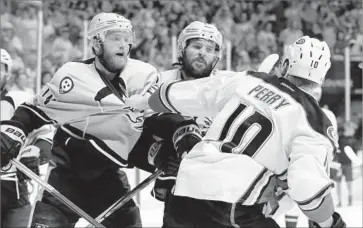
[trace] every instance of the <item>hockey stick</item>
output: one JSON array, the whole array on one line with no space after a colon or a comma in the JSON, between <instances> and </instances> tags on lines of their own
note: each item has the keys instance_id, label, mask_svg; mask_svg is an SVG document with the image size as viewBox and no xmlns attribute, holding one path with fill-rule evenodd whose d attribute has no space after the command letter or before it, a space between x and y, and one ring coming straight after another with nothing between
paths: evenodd
<instances>
[{"instance_id":1,"label":"hockey stick","mask_svg":"<svg viewBox=\"0 0 363 228\"><path fill-rule=\"evenodd\" d=\"M41 185L36 196L34 200L34 205L32 205L31 212L29 217L28 226L26 227L30 228L32 223L34 213L36 204L36 202L41 200L43 195L44 189ZM54 162L50 160L48 164L47 171L45 175L44 182L47 183L48 181L51 170L56 167L56 166Z\"/></svg>"},{"instance_id":2,"label":"hockey stick","mask_svg":"<svg viewBox=\"0 0 363 228\"><path fill-rule=\"evenodd\" d=\"M101 223L103 221L112 214L120 208L126 203L134 196L146 187L155 180L162 174L163 174L163 171L159 170L158 170L152 174L133 189L129 192L127 193L118 200L102 213L96 218L96 221ZM92 227L90 224L86 227L90 228Z\"/></svg>"},{"instance_id":3,"label":"hockey stick","mask_svg":"<svg viewBox=\"0 0 363 228\"><path fill-rule=\"evenodd\" d=\"M105 116L117 114L121 114L123 112L127 113L127 109L123 108L117 108L119 109L108 110L106 111L93 113L85 116L80 117L66 121L62 123L53 123L54 126L57 127L67 124L71 124L78 123L84 121L86 121L88 117Z\"/></svg>"},{"instance_id":4,"label":"hockey stick","mask_svg":"<svg viewBox=\"0 0 363 228\"><path fill-rule=\"evenodd\" d=\"M46 190L55 197L72 210L80 216L82 217L89 222L89 223L98 228L106 228L106 227L99 223L80 208L69 200L53 187L47 183L43 182L41 178L29 169L19 161L15 159L11 160L11 161L14 166L29 177L30 178L35 181L39 184Z\"/></svg>"}]
</instances>

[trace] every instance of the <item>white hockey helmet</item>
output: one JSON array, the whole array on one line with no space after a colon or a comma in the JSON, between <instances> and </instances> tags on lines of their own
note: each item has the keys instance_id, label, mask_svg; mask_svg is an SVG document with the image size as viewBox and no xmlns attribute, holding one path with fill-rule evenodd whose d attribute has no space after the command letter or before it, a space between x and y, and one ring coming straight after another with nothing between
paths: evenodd
<instances>
[{"instance_id":1,"label":"white hockey helmet","mask_svg":"<svg viewBox=\"0 0 363 228\"><path fill-rule=\"evenodd\" d=\"M88 32L87 36L90 41L94 39L95 38L104 41L107 32L111 30L118 30L123 31L129 33L131 38L130 43L131 44L133 44L135 35L134 29L131 23L131 21L122 16L115 13L106 13L102 12L94 16L91 21L88 28Z\"/></svg>"},{"instance_id":2,"label":"white hockey helmet","mask_svg":"<svg viewBox=\"0 0 363 228\"><path fill-rule=\"evenodd\" d=\"M187 45L187 41L194 38L201 38L210 41L214 42L219 50L219 54L218 56L220 60L222 56L222 44L223 40L222 35L218 30L213 24L204 23L199 21L194 21L184 28L181 32L178 38L178 57L181 57L183 52L185 49Z\"/></svg>"},{"instance_id":3,"label":"white hockey helmet","mask_svg":"<svg viewBox=\"0 0 363 228\"><path fill-rule=\"evenodd\" d=\"M9 79L11 75L12 63L12 59L9 54L5 49L0 49L1 59L1 64L2 64L1 68L4 67L5 67L5 69L1 69L1 85L5 85L5 84Z\"/></svg>"},{"instance_id":4,"label":"white hockey helmet","mask_svg":"<svg viewBox=\"0 0 363 228\"><path fill-rule=\"evenodd\" d=\"M331 65L330 57L331 58L330 50L326 42L313 38L311 38L308 36L303 36L286 48L284 56L282 60L282 75L286 76L287 74L305 79L316 83L321 86L324 81L325 77Z\"/></svg>"}]
</instances>

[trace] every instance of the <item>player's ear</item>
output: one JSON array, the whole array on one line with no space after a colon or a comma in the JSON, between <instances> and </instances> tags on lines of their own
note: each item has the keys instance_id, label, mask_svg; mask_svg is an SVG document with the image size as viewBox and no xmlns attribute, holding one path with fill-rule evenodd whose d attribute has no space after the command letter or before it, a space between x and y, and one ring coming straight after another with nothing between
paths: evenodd
<instances>
[{"instance_id":1,"label":"player's ear","mask_svg":"<svg viewBox=\"0 0 363 228\"><path fill-rule=\"evenodd\" d=\"M288 74L289 68L290 62L289 64L289 59L286 58L283 62L280 68L281 70L281 75L282 77L286 77Z\"/></svg>"},{"instance_id":2,"label":"player's ear","mask_svg":"<svg viewBox=\"0 0 363 228\"><path fill-rule=\"evenodd\" d=\"M96 39L94 39L93 44L93 49L96 56L98 56L102 54L102 45L100 41Z\"/></svg>"}]
</instances>

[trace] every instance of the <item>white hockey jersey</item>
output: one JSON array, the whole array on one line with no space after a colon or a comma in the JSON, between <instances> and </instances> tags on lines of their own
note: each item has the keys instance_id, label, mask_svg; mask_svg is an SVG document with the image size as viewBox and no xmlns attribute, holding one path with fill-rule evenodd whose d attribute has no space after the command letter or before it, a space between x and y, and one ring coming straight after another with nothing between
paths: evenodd
<instances>
[{"instance_id":1,"label":"white hockey jersey","mask_svg":"<svg viewBox=\"0 0 363 228\"><path fill-rule=\"evenodd\" d=\"M34 95L28 92L24 91L8 91L2 99L1 104L1 120L7 120L11 118L14 113L15 110L22 104L26 102L30 102L34 99ZM45 140L50 141L53 137L55 128L51 125L46 125L28 135L27 139L24 145L25 146L30 144L38 138L41 138Z\"/></svg>"},{"instance_id":2,"label":"white hockey jersey","mask_svg":"<svg viewBox=\"0 0 363 228\"><path fill-rule=\"evenodd\" d=\"M175 69L166 71L160 73L160 83L170 83L187 80L180 69ZM209 116L197 116L196 115L195 120L201 129L203 133L210 127L212 120ZM213 70L210 76L211 77L231 77L237 74L238 73L233 71L217 70Z\"/></svg>"},{"instance_id":3,"label":"white hockey jersey","mask_svg":"<svg viewBox=\"0 0 363 228\"><path fill-rule=\"evenodd\" d=\"M149 64L133 59L129 59L124 69L119 76L120 89L125 88L121 93L116 93L110 89L106 82L100 75L94 65L94 58L83 62L70 62L65 64L57 71L52 79L35 98L32 104L25 105L21 105L21 107L29 110L37 115L46 122L61 125L61 128L69 134L78 139L88 139L95 148L108 157L110 152L117 156L109 158L121 166L126 166L125 161L128 157L128 154L138 139L141 133L144 120L143 112L134 110L133 108L126 106L124 102L126 98L137 93L142 93L146 91L153 92L156 90L159 77L157 70ZM102 142L96 144L95 137Z\"/></svg>"},{"instance_id":4,"label":"white hockey jersey","mask_svg":"<svg viewBox=\"0 0 363 228\"><path fill-rule=\"evenodd\" d=\"M332 160L336 139L332 133L333 127L314 99L286 80L271 76L264 75L252 76L243 71L233 77L215 77L169 84L163 84L160 88L149 100L149 104L152 109L159 112L175 112L191 116L209 116L214 117L214 121L203 140L194 147L182 160L178 174L174 194L198 199L219 201L249 205L275 200L275 189L279 186L286 190L290 197L297 202L302 210L313 210L317 208L333 186L333 182L328 175L328 163Z\"/></svg>"},{"instance_id":5,"label":"white hockey jersey","mask_svg":"<svg viewBox=\"0 0 363 228\"><path fill-rule=\"evenodd\" d=\"M1 120L9 120L12 116L16 108L21 104L27 101L31 101L33 99L34 95L28 92L24 91L9 91L4 94L1 99Z\"/></svg>"}]
</instances>

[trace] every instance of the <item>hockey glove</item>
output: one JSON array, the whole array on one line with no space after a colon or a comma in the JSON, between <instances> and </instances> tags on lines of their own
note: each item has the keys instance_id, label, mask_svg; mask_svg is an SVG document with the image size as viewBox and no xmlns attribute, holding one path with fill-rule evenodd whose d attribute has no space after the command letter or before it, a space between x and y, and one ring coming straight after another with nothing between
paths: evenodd
<instances>
[{"instance_id":1,"label":"hockey glove","mask_svg":"<svg viewBox=\"0 0 363 228\"><path fill-rule=\"evenodd\" d=\"M20 159L19 159L21 163L22 163L33 172L38 175L39 175L39 169L40 161L39 163L40 150L38 147L31 145L30 145L21 150L19 154ZM18 178L20 181L30 179L29 177L20 171L18 169L17 174Z\"/></svg>"},{"instance_id":2,"label":"hockey glove","mask_svg":"<svg viewBox=\"0 0 363 228\"><path fill-rule=\"evenodd\" d=\"M330 228L346 228L346 224L343 220L339 213L335 212L334 212L332 216L333 218L333 223ZM317 228L321 228L320 227L316 222L312 222L313 227Z\"/></svg>"},{"instance_id":3,"label":"hockey glove","mask_svg":"<svg viewBox=\"0 0 363 228\"><path fill-rule=\"evenodd\" d=\"M165 142L165 141L160 139L156 139L156 140L152 145L149 150L148 155L148 160L149 164L153 165L157 168L163 171L165 175L176 175L177 172L180 164L180 159L177 158L175 154L173 146L169 143Z\"/></svg>"},{"instance_id":4,"label":"hockey glove","mask_svg":"<svg viewBox=\"0 0 363 228\"><path fill-rule=\"evenodd\" d=\"M13 121L9 120L11 121L1 121L1 165L2 167L8 164L11 159L17 157L18 154L21 147L24 143L26 138L25 130L22 124L16 121Z\"/></svg>"},{"instance_id":5,"label":"hockey glove","mask_svg":"<svg viewBox=\"0 0 363 228\"><path fill-rule=\"evenodd\" d=\"M183 158L197 143L201 141L202 137L202 134L199 127L193 124L188 124L190 125L183 126L177 129L174 133L172 139L174 146L175 149L179 158Z\"/></svg>"}]
</instances>

